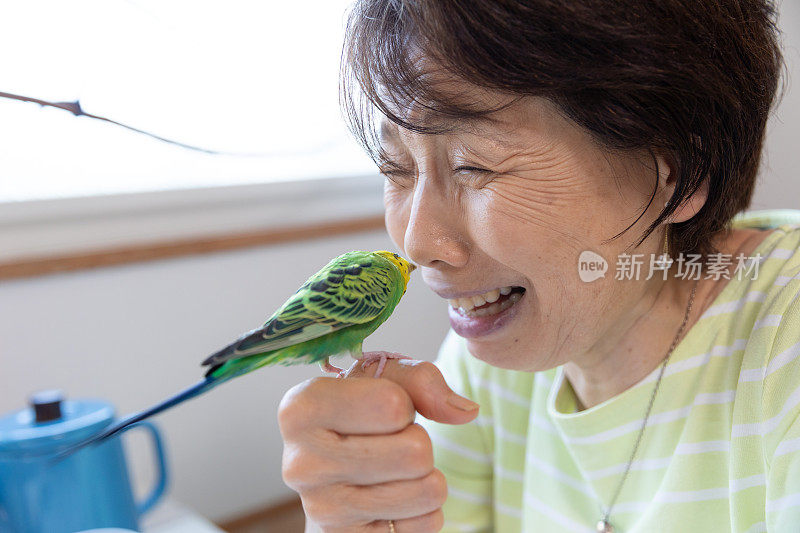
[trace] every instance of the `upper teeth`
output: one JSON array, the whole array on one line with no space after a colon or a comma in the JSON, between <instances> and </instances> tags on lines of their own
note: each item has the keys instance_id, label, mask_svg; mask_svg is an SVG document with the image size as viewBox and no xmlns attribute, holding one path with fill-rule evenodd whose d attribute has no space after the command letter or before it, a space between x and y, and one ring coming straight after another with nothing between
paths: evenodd
<instances>
[{"instance_id":1,"label":"upper teeth","mask_svg":"<svg viewBox=\"0 0 800 533\"><path fill-rule=\"evenodd\" d=\"M467 311L479 306L497 301L501 294L506 295L510 294L512 290L512 286L508 286L497 289L493 289L485 293L473 297L452 299L448 300L450 304L453 308L460 308Z\"/></svg>"}]
</instances>

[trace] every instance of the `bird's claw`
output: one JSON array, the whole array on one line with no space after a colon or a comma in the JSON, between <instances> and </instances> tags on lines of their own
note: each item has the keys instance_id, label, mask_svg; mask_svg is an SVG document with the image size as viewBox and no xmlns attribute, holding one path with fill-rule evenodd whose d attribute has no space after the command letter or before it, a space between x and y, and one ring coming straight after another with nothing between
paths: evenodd
<instances>
[{"instance_id":1,"label":"bird's claw","mask_svg":"<svg viewBox=\"0 0 800 533\"><path fill-rule=\"evenodd\" d=\"M336 378L344 378L349 377L356 368L360 366L361 370L366 370L369 365L378 362L378 367L373 377L377 378L380 377L385 367L387 359L410 359L412 358L395 353L382 351L364 353L361 358L356 360L347 370L342 369L335 366L326 361L321 365L324 371L338 374Z\"/></svg>"},{"instance_id":2,"label":"bird's claw","mask_svg":"<svg viewBox=\"0 0 800 533\"><path fill-rule=\"evenodd\" d=\"M396 353L381 351L371 352L364 353L361 359L357 360L354 365L360 363L361 368L364 370L370 365L378 360L378 367L373 377L378 378L382 373L385 367L387 359L411 359L410 357L404 356Z\"/></svg>"},{"instance_id":3,"label":"bird's claw","mask_svg":"<svg viewBox=\"0 0 800 533\"><path fill-rule=\"evenodd\" d=\"M328 359L325 359L320 365L324 372L336 373L338 378L343 377L345 373L344 369L332 365Z\"/></svg>"}]
</instances>

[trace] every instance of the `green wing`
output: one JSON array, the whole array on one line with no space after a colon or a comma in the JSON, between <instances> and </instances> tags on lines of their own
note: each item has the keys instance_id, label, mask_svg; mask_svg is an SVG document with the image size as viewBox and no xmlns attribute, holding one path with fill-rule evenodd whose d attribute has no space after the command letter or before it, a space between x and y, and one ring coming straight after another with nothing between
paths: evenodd
<instances>
[{"instance_id":1,"label":"green wing","mask_svg":"<svg viewBox=\"0 0 800 533\"><path fill-rule=\"evenodd\" d=\"M396 304L402 294L402 281L395 267L384 258L365 252L350 252L335 259L311 278L260 328L248 332L235 342L206 359L202 365L217 365L233 359L269 352L307 341L356 324L362 324L375 319L392 303Z\"/></svg>"}]
</instances>

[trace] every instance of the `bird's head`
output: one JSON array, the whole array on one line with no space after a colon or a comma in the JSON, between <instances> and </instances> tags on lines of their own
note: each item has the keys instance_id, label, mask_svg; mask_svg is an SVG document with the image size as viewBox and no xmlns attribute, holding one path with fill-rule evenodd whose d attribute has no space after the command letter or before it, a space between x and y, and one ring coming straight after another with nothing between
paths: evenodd
<instances>
[{"instance_id":1,"label":"bird's head","mask_svg":"<svg viewBox=\"0 0 800 533\"><path fill-rule=\"evenodd\" d=\"M374 253L387 259L397 267L401 274L406 285L407 285L410 278L410 273L416 269L416 265L411 263L399 255L395 253L387 251L376 251Z\"/></svg>"}]
</instances>

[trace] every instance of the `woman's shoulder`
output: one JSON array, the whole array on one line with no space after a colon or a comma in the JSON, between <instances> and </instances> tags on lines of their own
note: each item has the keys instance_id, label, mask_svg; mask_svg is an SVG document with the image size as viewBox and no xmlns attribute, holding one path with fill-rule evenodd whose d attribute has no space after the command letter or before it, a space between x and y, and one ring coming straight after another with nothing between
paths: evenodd
<instances>
[{"instance_id":1,"label":"woman's shoulder","mask_svg":"<svg viewBox=\"0 0 800 533\"><path fill-rule=\"evenodd\" d=\"M719 327L728 326L737 339L747 339L747 352L759 360L744 361L746 365L766 368L778 353L782 353L787 347L785 343L800 342L800 256L800 210L766 210L743 213L734 219L733 228L772 230L749 254L751 269L741 278L732 283L732 288L710 309L706 311L706 315L721 314L727 318Z\"/></svg>"},{"instance_id":2,"label":"woman's shoulder","mask_svg":"<svg viewBox=\"0 0 800 533\"><path fill-rule=\"evenodd\" d=\"M796 376L800 386L800 226L783 226L775 230L773 242L765 249L760 265L759 279L752 282L742 300L753 302L756 306L753 318L748 322L744 366L749 369L746 376L767 380L778 372L791 370Z\"/></svg>"},{"instance_id":3,"label":"woman's shoulder","mask_svg":"<svg viewBox=\"0 0 800 533\"><path fill-rule=\"evenodd\" d=\"M796 312L793 305L800 293L800 211L788 210L777 210L783 217L772 220L782 222L771 227L772 231L751 253L753 268L751 274L744 284L743 290L737 296L744 295L747 300L760 303L754 327L772 324L778 325L779 319L788 313L789 317ZM760 220L762 224L766 220L762 218L751 219L751 223ZM794 222L786 222L792 217L796 217Z\"/></svg>"},{"instance_id":4,"label":"woman's shoulder","mask_svg":"<svg viewBox=\"0 0 800 533\"><path fill-rule=\"evenodd\" d=\"M774 323L777 315L781 316L797 293L800 282L800 210L767 210L745 213L734 219L733 228L740 229L770 230L766 237L758 236L759 243L746 254L735 254L731 257L721 256L716 259L729 261L735 267L729 281L698 321L714 330L718 338L741 338L752 330Z\"/></svg>"},{"instance_id":5,"label":"woman's shoulder","mask_svg":"<svg viewBox=\"0 0 800 533\"><path fill-rule=\"evenodd\" d=\"M734 414L732 436L737 437L753 436L762 438L766 460L770 462L775 450L788 435L800 436L797 429L800 422L800 267L779 275L773 287L765 293L766 299L749 336L745 342L741 367L736 378L736 395L743 407Z\"/></svg>"},{"instance_id":6,"label":"woman's shoulder","mask_svg":"<svg viewBox=\"0 0 800 533\"><path fill-rule=\"evenodd\" d=\"M741 302L748 302L754 311L749 319L744 317L752 313L741 311L738 316L731 314L731 322L738 322L746 331L738 331L744 343L744 353L737 379L737 397L744 399L748 407L739 410L739 419L734 420L734 436L757 435L765 439L765 450L774 450L787 431L800 417L800 211L794 211L798 216L796 221L784 221L774 227L774 231L757 247L758 275L747 283L746 290L738 294Z\"/></svg>"},{"instance_id":7,"label":"woman's shoulder","mask_svg":"<svg viewBox=\"0 0 800 533\"><path fill-rule=\"evenodd\" d=\"M759 230L770 230L766 237L762 239L749 255L757 258L758 275L768 282L773 280L781 271L800 267L800 210L788 209L769 209L743 212L734 217L731 223L732 228L736 229Z\"/></svg>"},{"instance_id":8,"label":"woman's shoulder","mask_svg":"<svg viewBox=\"0 0 800 533\"><path fill-rule=\"evenodd\" d=\"M784 226L800 225L800 210L796 209L764 209L762 210L751 210L742 212L733 217L732 224L734 228L739 227L759 229L769 229Z\"/></svg>"}]
</instances>

